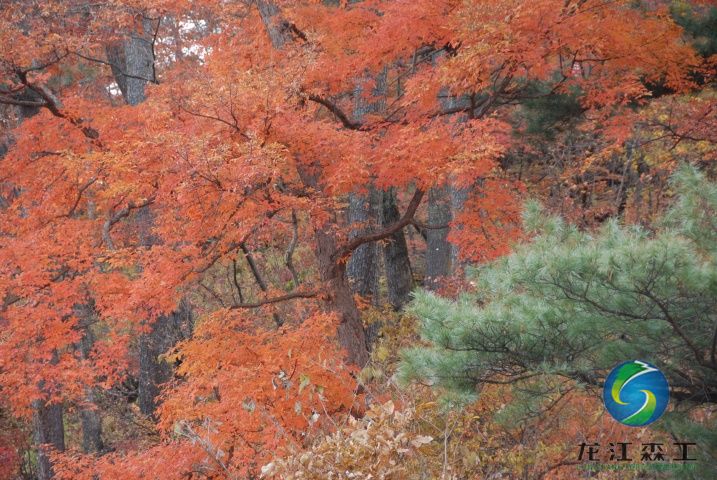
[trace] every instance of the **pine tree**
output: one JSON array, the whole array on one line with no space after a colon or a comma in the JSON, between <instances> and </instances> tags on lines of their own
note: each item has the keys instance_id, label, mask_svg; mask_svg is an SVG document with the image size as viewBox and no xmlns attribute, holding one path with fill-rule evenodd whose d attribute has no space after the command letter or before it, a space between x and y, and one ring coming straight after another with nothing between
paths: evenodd
<instances>
[{"instance_id":1,"label":"pine tree","mask_svg":"<svg viewBox=\"0 0 717 480\"><path fill-rule=\"evenodd\" d=\"M611 221L594 234L580 230L558 218L547 216L535 202L527 207L523 223L532 240L516 247L513 254L469 272L477 289L454 300L441 298L430 292L418 292L410 308L421 321L422 336L428 345L404 352L401 374L404 380L418 379L430 384L454 400L472 401L486 384L509 383L518 386L527 400L555 394L556 378L571 380L583 389L598 393L609 370L622 361L640 359L655 364L666 376L671 388L672 409L654 426L677 435L688 435L698 443L702 456L701 467L713 469L717 439L713 425L693 423L684 412L688 409L711 409L717 401L717 216L717 184L708 182L698 170L684 167L672 178L677 197L655 231ZM698 470L695 478L704 478Z\"/></svg>"}]
</instances>

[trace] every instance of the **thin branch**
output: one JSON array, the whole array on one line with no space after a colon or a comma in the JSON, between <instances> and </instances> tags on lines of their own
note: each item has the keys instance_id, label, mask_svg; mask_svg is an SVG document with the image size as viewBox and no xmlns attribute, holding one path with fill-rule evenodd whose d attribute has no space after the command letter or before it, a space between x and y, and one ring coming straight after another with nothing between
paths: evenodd
<instances>
[{"instance_id":1,"label":"thin branch","mask_svg":"<svg viewBox=\"0 0 717 480\"><path fill-rule=\"evenodd\" d=\"M29 67L25 69L19 69L16 71L25 74L34 71L38 71L43 70L59 62L69 55L68 51L59 56L56 50L54 51L55 59L51 60L46 63Z\"/></svg>"},{"instance_id":2,"label":"thin branch","mask_svg":"<svg viewBox=\"0 0 717 480\"><path fill-rule=\"evenodd\" d=\"M424 241L427 241L428 240L427 233L426 231L418 226L414 223L410 224L415 228L416 232L422 237Z\"/></svg>"},{"instance_id":3,"label":"thin branch","mask_svg":"<svg viewBox=\"0 0 717 480\"><path fill-rule=\"evenodd\" d=\"M289 245L285 255L285 262L287 267L291 273L294 282L294 286L299 286L300 280L297 272L293 264L293 255L298 242L298 221L296 211L292 209L292 225L293 229L292 234L292 238Z\"/></svg>"},{"instance_id":4,"label":"thin branch","mask_svg":"<svg viewBox=\"0 0 717 480\"><path fill-rule=\"evenodd\" d=\"M5 104L18 106L33 107L42 107L47 105L47 103L43 101L38 101L20 100L0 94L0 103Z\"/></svg>"},{"instance_id":5,"label":"thin branch","mask_svg":"<svg viewBox=\"0 0 717 480\"><path fill-rule=\"evenodd\" d=\"M237 264L236 259L232 259L232 277L233 283L238 292L239 298L239 303L244 303L244 299L241 287L238 280L238 268Z\"/></svg>"},{"instance_id":6,"label":"thin branch","mask_svg":"<svg viewBox=\"0 0 717 480\"><path fill-rule=\"evenodd\" d=\"M239 246L244 254L251 271L259 287L263 292L267 292L267 285L259 271L258 267L251 253L243 241Z\"/></svg>"},{"instance_id":7,"label":"thin branch","mask_svg":"<svg viewBox=\"0 0 717 480\"><path fill-rule=\"evenodd\" d=\"M234 124L222 118L217 116L213 116L196 112L191 111L180 104L179 108L183 111L191 115L220 122L230 127L240 134L244 138L248 140L250 139L248 135L239 128L238 124Z\"/></svg>"},{"instance_id":8,"label":"thin branch","mask_svg":"<svg viewBox=\"0 0 717 480\"><path fill-rule=\"evenodd\" d=\"M245 242L241 242L239 246L245 256L251 271L260 289L265 293L268 289L267 284L261 275L253 256L246 246ZM281 326L284 322L281 316L275 311L272 316L277 326ZM246 305L255 305L253 304L243 304ZM271 304L276 302L267 302ZM245 307L248 308L255 308L253 307ZM261 302L258 306L262 305Z\"/></svg>"},{"instance_id":9,"label":"thin branch","mask_svg":"<svg viewBox=\"0 0 717 480\"><path fill-rule=\"evenodd\" d=\"M362 124L351 121L347 115L334 103L327 99L316 95L312 94L307 97L309 100L319 104L326 108L337 117L344 127L354 130L359 130Z\"/></svg>"},{"instance_id":10,"label":"thin branch","mask_svg":"<svg viewBox=\"0 0 717 480\"><path fill-rule=\"evenodd\" d=\"M283 302L293 299L305 298L313 298L319 295L319 292L315 291L297 291L283 295L262 300L256 302L239 304L229 307L230 309L253 308L257 308L265 305Z\"/></svg>"},{"instance_id":11,"label":"thin branch","mask_svg":"<svg viewBox=\"0 0 717 480\"><path fill-rule=\"evenodd\" d=\"M717 349L717 325L716 323L712 341L711 352L710 356L712 364L716 366L717 366L717 357L716 353Z\"/></svg>"},{"instance_id":12,"label":"thin branch","mask_svg":"<svg viewBox=\"0 0 717 480\"><path fill-rule=\"evenodd\" d=\"M159 30L161 25L162 19L160 15L157 20L157 25L154 32L153 37L151 44L152 62L152 74L154 83L158 84L156 69L156 53L155 49ZM150 21L153 19L149 19Z\"/></svg>"},{"instance_id":13,"label":"thin branch","mask_svg":"<svg viewBox=\"0 0 717 480\"><path fill-rule=\"evenodd\" d=\"M103 226L102 237L105 243L110 250L114 250L115 247L110 235L112 227L122 219L128 216L133 210L145 207L153 203L156 197L154 195L141 203L137 204L134 202L130 202L121 210L113 214L109 215Z\"/></svg>"},{"instance_id":14,"label":"thin branch","mask_svg":"<svg viewBox=\"0 0 717 480\"><path fill-rule=\"evenodd\" d=\"M221 297L217 292L206 285L202 282L200 280L199 285L211 295L223 308L225 307L225 303Z\"/></svg>"},{"instance_id":15,"label":"thin branch","mask_svg":"<svg viewBox=\"0 0 717 480\"><path fill-rule=\"evenodd\" d=\"M69 218L74 214L78 206L85 191L98 180L94 177L93 177L82 186L80 188L76 197L75 201L70 210L65 216Z\"/></svg>"},{"instance_id":16,"label":"thin branch","mask_svg":"<svg viewBox=\"0 0 717 480\"><path fill-rule=\"evenodd\" d=\"M676 320L671 315L666 305L651 292L644 288L643 290L638 292L652 301L660 310L663 313L665 321L669 323L673 330L685 343L695 356L695 358L699 365L715 369L715 365L710 365L706 363L700 350L697 345L692 342L689 335L684 331Z\"/></svg>"},{"instance_id":17,"label":"thin branch","mask_svg":"<svg viewBox=\"0 0 717 480\"><path fill-rule=\"evenodd\" d=\"M140 76L130 74L126 72L118 65L112 62L98 58L88 56L83 54L79 52L71 52L76 56L85 60L105 65L117 70L123 77L136 79L156 84L160 83L155 79L150 79Z\"/></svg>"},{"instance_id":18,"label":"thin branch","mask_svg":"<svg viewBox=\"0 0 717 480\"><path fill-rule=\"evenodd\" d=\"M413 220L409 223L416 227L420 231L421 229L436 230L446 229L450 227L450 223L438 224L429 224L421 222L417 220Z\"/></svg>"},{"instance_id":19,"label":"thin branch","mask_svg":"<svg viewBox=\"0 0 717 480\"><path fill-rule=\"evenodd\" d=\"M337 250L332 256L332 260L336 262L350 253L363 244L384 239L392 235L396 232L413 223L414 216L424 196L425 192L421 189L416 189L414 194L403 216L396 222L376 232L370 232L356 237L337 249Z\"/></svg>"},{"instance_id":20,"label":"thin branch","mask_svg":"<svg viewBox=\"0 0 717 480\"><path fill-rule=\"evenodd\" d=\"M79 128L86 137L92 140L97 140L99 137L99 132L93 128L88 126L83 126L83 120L63 113L63 104L51 90L46 85L31 83L27 77L27 71L19 70L14 71L21 83L31 90L35 92L41 97L44 102L44 106L56 117L65 119L75 126Z\"/></svg>"}]
</instances>

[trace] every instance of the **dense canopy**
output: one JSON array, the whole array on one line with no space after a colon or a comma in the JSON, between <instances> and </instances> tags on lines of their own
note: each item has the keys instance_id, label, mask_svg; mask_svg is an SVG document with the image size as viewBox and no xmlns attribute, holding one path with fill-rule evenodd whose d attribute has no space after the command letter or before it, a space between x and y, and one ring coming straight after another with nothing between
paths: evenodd
<instances>
[{"instance_id":1,"label":"dense canopy","mask_svg":"<svg viewBox=\"0 0 717 480\"><path fill-rule=\"evenodd\" d=\"M647 231L671 199L668 177L680 163L692 163L712 176L717 122L714 87L716 10L706 2L570 0L339 0L114 0L109 2L12 0L0 3L0 421L0 474L13 478L255 478L275 458L300 452L338 430L337 422L363 415L393 395L367 373L415 334L400 330L412 290L422 287L449 297L476 287L461 274L466 266L498 259L533 234L521 227L522 200L533 195L571 224L535 242L563 256L556 273L611 276L588 233L607 220L601 242L646 243L618 251L642 268L644 257L691 261L664 274L660 288L671 289L677 279L692 309L713 305L709 268L696 259L691 245L668 236L646 241ZM582 311L593 332L588 338L549 322L535 335L592 343L608 332L615 301L636 316L642 307L602 291L594 310ZM674 365L692 353L699 360L689 379L708 384L709 355L688 340L665 346ZM537 340L519 348L526 364L572 351ZM538 292L541 315L566 307L549 289ZM686 312L686 329L707 339L714 326ZM518 273L527 276L550 267L543 256L527 256ZM475 393L475 383L503 373L502 359L461 386ZM617 354L609 341L604 355L577 369L604 369ZM523 298L495 275L489 279L511 305ZM491 335L467 323L460 333L484 343ZM510 333L543 318L525 310L529 318L507 322ZM616 227L616 219L644 225L645 230ZM708 242L709 232L695 229L696 242ZM440 332L440 338L462 338L452 329ZM416 312L431 298L419 293Z\"/></svg>"}]
</instances>

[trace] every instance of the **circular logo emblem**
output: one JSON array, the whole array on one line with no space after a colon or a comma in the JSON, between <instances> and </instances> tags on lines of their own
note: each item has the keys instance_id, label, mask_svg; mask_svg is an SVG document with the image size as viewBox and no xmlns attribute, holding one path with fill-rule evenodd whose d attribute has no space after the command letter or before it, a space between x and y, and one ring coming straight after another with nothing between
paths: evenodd
<instances>
[{"instance_id":1,"label":"circular logo emblem","mask_svg":"<svg viewBox=\"0 0 717 480\"><path fill-rule=\"evenodd\" d=\"M655 367L649 363L637 360L625 362L617 366L611 371L606 380L603 392L603 398L606 409L614 419L623 424L636 427L648 425L656 420L665 412L669 399L669 388L665 376Z\"/></svg>"}]
</instances>

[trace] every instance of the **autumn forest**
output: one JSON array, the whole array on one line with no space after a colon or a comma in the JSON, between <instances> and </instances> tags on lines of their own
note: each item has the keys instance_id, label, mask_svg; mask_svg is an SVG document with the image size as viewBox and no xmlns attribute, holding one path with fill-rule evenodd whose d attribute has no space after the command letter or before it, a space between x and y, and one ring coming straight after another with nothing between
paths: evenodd
<instances>
[{"instance_id":1,"label":"autumn forest","mask_svg":"<svg viewBox=\"0 0 717 480\"><path fill-rule=\"evenodd\" d=\"M696 0L0 0L0 480L402 479L717 479L717 2ZM627 361L666 380L670 392L635 388L609 373ZM640 400L636 415L620 418L611 407L628 409L632 389Z\"/></svg>"}]
</instances>

